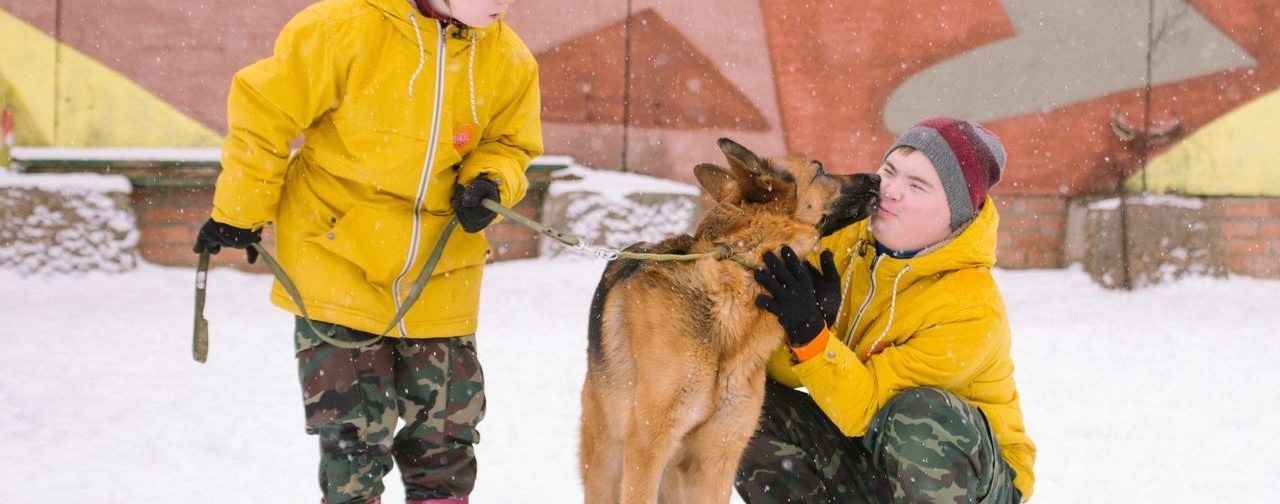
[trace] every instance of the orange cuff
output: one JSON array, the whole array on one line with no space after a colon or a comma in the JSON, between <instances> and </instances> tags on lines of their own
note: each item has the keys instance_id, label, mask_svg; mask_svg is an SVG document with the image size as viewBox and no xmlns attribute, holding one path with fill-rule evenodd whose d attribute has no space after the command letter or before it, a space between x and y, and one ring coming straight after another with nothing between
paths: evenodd
<instances>
[{"instance_id":1,"label":"orange cuff","mask_svg":"<svg viewBox=\"0 0 1280 504\"><path fill-rule=\"evenodd\" d=\"M801 347L789 347L796 363L802 363L820 354L825 350L830 334L830 329L824 326L822 330L813 340Z\"/></svg>"}]
</instances>

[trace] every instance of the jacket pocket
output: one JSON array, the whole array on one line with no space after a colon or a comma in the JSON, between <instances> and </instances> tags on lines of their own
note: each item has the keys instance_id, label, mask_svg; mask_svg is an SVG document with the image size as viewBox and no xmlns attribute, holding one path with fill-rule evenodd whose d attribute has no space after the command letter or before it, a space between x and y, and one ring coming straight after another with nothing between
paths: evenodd
<instances>
[{"instance_id":1,"label":"jacket pocket","mask_svg":"<svg viewBox=\"0 0 1280 504\"><path fill-rule=\"evenodd\" d=\"M410 253L409 247L416 227L419 244L412 264L403 281L407 283L416 278L439 237L447 219L424 214L415 222L413 212L402 209L387 209L365 205L355 205L325 233L306 239L358 266L370 284L388 291L396 278L403 272ZM464 267L483 263L489 246L480 233L465 233L459 227L451 235L439 263L433 272L433 276Z\"/></svg>"},{"instance_id":2,"label":"jacket pocket","mask_svg":"<svg viewBox=\"0 0 1280 504\"><path fill-rule=\"evenodd\" d=\"M307 239L312 242L354 264L360 268L370 284L386 289L403 267L407 254L414 222L412 214L404 211L390 211L363 205L355 205L326 232Z\"/></svg>"}]
</instances>

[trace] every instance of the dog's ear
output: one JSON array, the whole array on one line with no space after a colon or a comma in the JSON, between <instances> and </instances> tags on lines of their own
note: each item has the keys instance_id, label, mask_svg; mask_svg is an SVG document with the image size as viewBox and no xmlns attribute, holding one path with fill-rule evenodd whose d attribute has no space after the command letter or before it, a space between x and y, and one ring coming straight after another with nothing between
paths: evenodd
<instances>
[{"instance_id":1,"label":"dog's ear","mask_svg":"<svg viewBox=\"0 0 1280 504\"><path fill-rule=\"evenodd\" d=\"M771 200L774 196L774 191L779 185L773 170L769 167L768 162L743 146L727 138L719 138L717 143L726 157L732 170L734 178L744 200L753 203L761 203Z\"/></svg>"},{"instance_id":2,"label":"dog's ear","mask_svg":"<svg viewBox=\"0 0 1280 504\"><path fill-rule=\"evenodd\" d=\"M736 179L727 168L717 165L704 163L697 165L694 169L695 176L700 185L715 201L733 203L735 202L726 200L729 196L738 194Z\"/></svg>"}]
</instances>

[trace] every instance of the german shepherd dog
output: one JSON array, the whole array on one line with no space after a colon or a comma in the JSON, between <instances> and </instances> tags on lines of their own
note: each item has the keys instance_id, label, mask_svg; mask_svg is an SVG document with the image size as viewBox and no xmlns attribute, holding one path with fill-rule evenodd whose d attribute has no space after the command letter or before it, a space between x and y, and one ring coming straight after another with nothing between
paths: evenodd
<instances>
[{"instance_id":1,"label":"german shepherd dog","mask_svg":"<svg viewBox=\"0 0 1280 504\"><path fill-rule=\"evenodd\" d=\"M761 265L763 254L788 245L803 254L816 248L820 237L869 216L879 201L877 175L834 176L824 172L820 163L796 157L765 159L724 137L717 142L730 167L702 163L695 167L695 177L715 202L700 221L693 236L679 235L654 244L636 244L628 251L682 254L721 250L741 262L706 257L686 262L615 260L606 267L592 300L589 325L588 367L581 397L580 467L587 504L727 502L742 452L752 435L762 407L767 359L786 337L775 316L756 306L756 295L763 293L747 264Z\"/></svg>"}]
</instances>

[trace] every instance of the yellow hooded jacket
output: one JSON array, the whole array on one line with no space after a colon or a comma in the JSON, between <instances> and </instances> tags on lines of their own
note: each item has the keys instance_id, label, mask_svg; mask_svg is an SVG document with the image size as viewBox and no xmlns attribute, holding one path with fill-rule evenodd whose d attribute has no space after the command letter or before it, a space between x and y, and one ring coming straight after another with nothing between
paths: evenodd
<instances>
[{"instance_id":1,"label":"yellow hooded jacket","mask_svg":"<svg viewBox=\"0 0 1280 504\"><path fill-rule=\"evenodd\" d=\"M874 238L866 220L824 238L822 248L831 249L842 278L844 302L823 353L794 366L785 347L774 354L767 371L772 378L791 387L805 386L819 406L847 437L863 436L873 416L900 391L913 387L933 387L948 390L980 409L988 419L1005 458L1017 473L1014 484L1026 500L1033 491L1035 446L1025 432L1010 354L1010 332L1004 304L990 271L994 263L998 217L994 202L988 197L976 219L951 239L904 260L875 254Z\"/></svg>"},{"instance_id":2,"label":"yellow hooded jacket","mask_svg":"<svg viewBox=\"0 0 1280 504\"><path fill-rule=\"evenodd\" d=\"M228 100L228 128L214 199L213 220L254 230L274 221L278 261L296 283L311 318L380 334L393 316L452 214L449 200L455 184L466 184L483 174L498 183L502 205L511 206L523 197L527 188L526 167L542 150L537 63L519 37L501 21L480 30L448 27L421 15L408 0L327 0L312 5L292 19L279 34L273 55L241 69L234 77ZM489 248L482 233L465 233L459 228L450 238L424 294L390 335L423 338L465 335L475 332L482 267ZM273 303L297 315L295 305L277 282L270 295ZM289 143L302 135L302 147L291 156Z\"/></svg>"}]
</instances>

